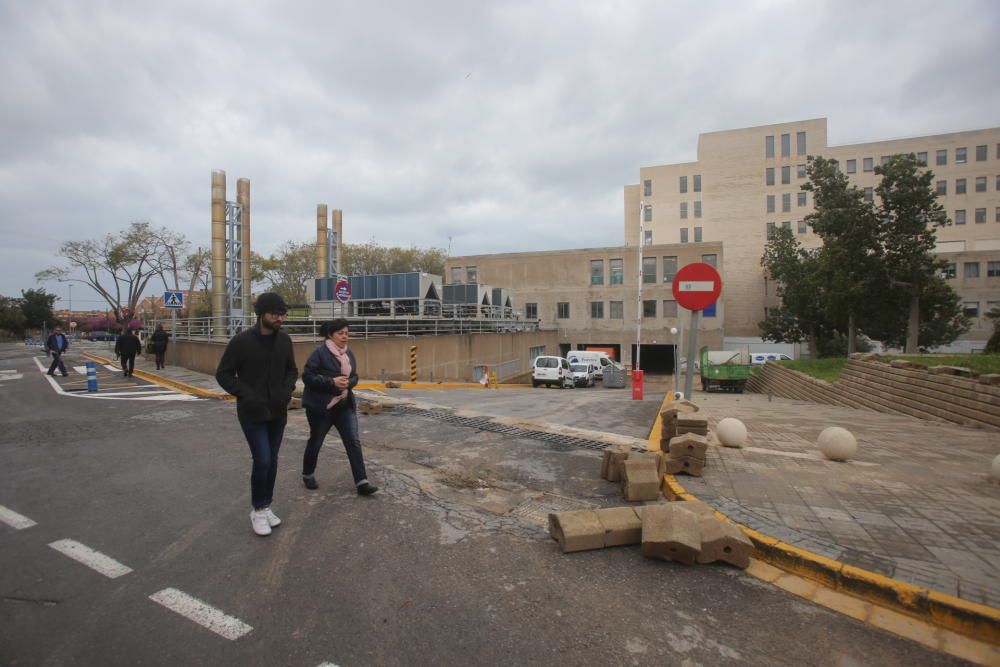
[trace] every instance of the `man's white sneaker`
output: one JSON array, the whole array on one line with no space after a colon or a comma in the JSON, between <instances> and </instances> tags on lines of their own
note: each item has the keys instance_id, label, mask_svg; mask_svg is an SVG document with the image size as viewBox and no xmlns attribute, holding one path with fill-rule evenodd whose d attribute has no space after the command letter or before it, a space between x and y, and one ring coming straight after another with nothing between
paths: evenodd
<instances>
[{"instance_id":1,"label":"man's white sneaker","mask_svg":"<svg viewBox=\"0 0 1000 667\"><path fill-rule=\"evenodd\" d=\"M260 536L266 536L272 533L268 519L268 515L266 510L255 510L250 513L250 515L253 531Z\"/></svg>"},{"instance_id":2,"label":"man's white sneaker","mask_svg":"<svg viewBox=\"0 0 1000 667\"><path fill-rule=\"evenodd\" d=\"M269 507L264 510L267 517L268 524L272 528L279 526L281 523L281 519L274 514L270 507Z\"/></svg>"}]
</instances>

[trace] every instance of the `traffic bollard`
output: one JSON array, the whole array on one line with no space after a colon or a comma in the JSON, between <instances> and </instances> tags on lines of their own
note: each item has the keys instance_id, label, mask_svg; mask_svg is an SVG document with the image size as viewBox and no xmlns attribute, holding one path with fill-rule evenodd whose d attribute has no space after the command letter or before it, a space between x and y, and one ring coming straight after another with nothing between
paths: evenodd
<instances>
[{"instance_id":1,"label":"traffic bollard","mask_svg":"<svg viewBox=\"0 0 1000 667\"><path fill-rule=\"evenodd\" d=\"M87 385L87 390L90 394L98 391L97 375L96 370L96 364L92 361L86 361Z\"/></svg>"},{"instance_id":2,"label":"traffic bollard","mask_svg":"<svg viewBox=\"0 0 1000 667\"><path fill-rule=\"evenodd\" d=\"M643 384L644 380L644 371L640 370L634 370L632 374L632 400L643 400L644 394L644 388Z\"/></svg>"}]
</instances>

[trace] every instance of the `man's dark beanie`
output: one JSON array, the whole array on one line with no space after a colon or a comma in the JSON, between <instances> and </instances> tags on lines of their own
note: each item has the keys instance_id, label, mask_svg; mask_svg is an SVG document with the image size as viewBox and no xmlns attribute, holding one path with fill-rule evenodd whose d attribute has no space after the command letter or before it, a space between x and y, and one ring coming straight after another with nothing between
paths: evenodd
<instances>
[{"instance_id":1,"label":"man's dark beanie","mask_svg":"<svg viewBox=\"0 0 1000 667\"><path fill-rule=\"evenodd\" d=\"M279 294L272 292L268 292L259 295L254 305L255 313L259 317L266 313L275 314L282 314L287 313L288 308L284 300Z\"/></svg>"}]
</instances>

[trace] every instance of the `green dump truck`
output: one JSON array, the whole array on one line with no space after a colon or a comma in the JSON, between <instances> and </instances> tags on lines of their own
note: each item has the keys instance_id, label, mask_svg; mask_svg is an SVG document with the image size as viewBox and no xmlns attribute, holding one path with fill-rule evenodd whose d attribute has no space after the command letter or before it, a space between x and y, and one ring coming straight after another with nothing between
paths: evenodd
<instances>
[{"instance_id":1,"label":"green dump truck","mask_svg":"<svg viewBox=\"0 0 1000 667\"><path fill-rule=\"evenodd\" d=\"M700 372L702 387L704 391L718 390L742 393L745 385L750 376L751 369L750 356L746 351L710 351L706 345L700 349Z\"/></svg>"}]
</instances>

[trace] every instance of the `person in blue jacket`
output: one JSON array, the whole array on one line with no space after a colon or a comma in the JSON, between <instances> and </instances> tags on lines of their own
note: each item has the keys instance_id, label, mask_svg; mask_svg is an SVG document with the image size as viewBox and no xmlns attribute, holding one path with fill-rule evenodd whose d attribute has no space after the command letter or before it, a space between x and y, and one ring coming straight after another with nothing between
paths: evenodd
<instances>
[{"instance_id":1,"label":"person in blue jacket","mask_svg":"<svg viewBox=\"0 0 1000 667\"><path fill-rule=\"evenodd\" d=\"M63 332L61 326L54 326L53 332L47 339L45 346L47 351L51 353L53 360L47 373L49 376L53 376L57 367L65 378L68 374L61 356L65 353L69 346L69 341Z\"/></svg>"},{"instance_id":2,"label":"person in blue jacket","mask_svg":"<svg viewBox=\"0 0 1000 667\"><path fill-rule=\"evenodd\" d=\"M303 459L303 482L307 489L318 489L315 474L319 451L329 430L336 427L346 449L357 493L361 495L371 495L379 489L368 481L360 440L355 397L352 391L359 381L355 356L347 346L350 325L346 319L337 319L322 325L321 332L325 340L311 355L305 365L302 378L304 385L302 402L311 429Z\"/></svg>"}]
</instances>

